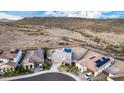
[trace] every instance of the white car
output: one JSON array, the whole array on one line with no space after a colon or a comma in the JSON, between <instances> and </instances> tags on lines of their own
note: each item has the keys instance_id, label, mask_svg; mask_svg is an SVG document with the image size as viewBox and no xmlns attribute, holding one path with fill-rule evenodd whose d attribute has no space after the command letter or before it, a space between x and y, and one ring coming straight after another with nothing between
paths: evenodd
<instances>
[{"instance_id":1,"label":"white car","mask_svg":"<svg viewBox=\"0 0 124 93\"><path fill-rule=\"evenodd\" d=\"M41 64L39 64L39 69L40 71L43 70L43 65Z\"/></svg>"},{"instance_id":2,"label":"white car","mask_svg":"<svg viewBox=\"0 0 124 93\"><path fill-rule=\"evenodd\" d=\"M93 76L92 72L89 72L85 74L84 77L87 81L88 80L92 78Z\"/></svg>"}]
</instances>

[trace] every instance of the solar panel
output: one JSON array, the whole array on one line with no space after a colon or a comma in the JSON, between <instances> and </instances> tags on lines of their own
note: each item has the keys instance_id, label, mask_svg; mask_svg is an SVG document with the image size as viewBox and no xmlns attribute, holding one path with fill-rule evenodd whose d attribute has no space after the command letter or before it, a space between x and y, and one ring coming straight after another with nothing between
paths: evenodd
<instances>
[{"instance_id":1,"label":"solar panel","mask_svg":"<svg viewBox=\"0 0 124 93\"><path fill-rule=\"evenodd\" d=\"M94 63L98 63L102 60L99 59Z\"/></svg>"},{"instance_id":2,"label":"solar panel","mask_svg":"<svg viewBox=\"0 0 124 93\"><path fill-rule=\"evenodd\" d=\"M106 63L108 62L106 61L100 61L99 64L98 62L96 66L99 67L100 67Z\"/></svg>"},{"instance_id":3,"label":"solar panel","mask_svg":"<svg viewBox=\"0 0 124 93\"><path fill-rule=\"evenodd\" d=\"M102 57L102 58L96 61L96 66L99 67L100 67L110 61L110 59L108 58Z\"/></svg>"},{"instance_id":4,"label":"solar panel","mask_svg":"<svg viewBox=\"0 0 124 93\"><path fill-rule=\"evenodd\" d=\"M110 61L110 58L107 58L103 57L102 60L107 61L107 62Z\"/></svg>"}]
</instances>

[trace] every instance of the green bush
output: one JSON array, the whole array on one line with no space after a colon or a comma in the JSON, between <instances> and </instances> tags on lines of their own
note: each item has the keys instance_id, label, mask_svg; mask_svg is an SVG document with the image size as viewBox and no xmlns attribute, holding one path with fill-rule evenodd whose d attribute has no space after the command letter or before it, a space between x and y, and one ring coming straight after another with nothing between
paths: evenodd
<instances>
[{"instance_id":1,"label":"green bush","mask_svg":"<svg viewBox=\"0 0 124 93\"><path fill-rule=\"evenodd\" d=\"M75 63L73 61L73 63L66 65L61 64L59 69L61 70L59 71L64 71L69 72L75 74L76 74L80 71L79 70Z\"/></svg>"},{"instance_id":2,"label":"green bush","mask_svg":"<svg viewBox=\"0 0 124 93\"><path fill-rule=\"evenodd\" d=\"M52 67L52 62L50 61L48 62L43 64L43 69L46 70L50 69L51 65Z\"/></svg>"}]
</instances>

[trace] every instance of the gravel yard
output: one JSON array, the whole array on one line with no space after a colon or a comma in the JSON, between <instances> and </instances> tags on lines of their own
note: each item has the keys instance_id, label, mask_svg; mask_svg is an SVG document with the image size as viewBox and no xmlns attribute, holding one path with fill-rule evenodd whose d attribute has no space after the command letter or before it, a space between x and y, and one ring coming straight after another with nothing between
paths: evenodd
<instances>
[{"instance_id":1,"label":"gravel yard","mask_svg":"<svg viewBox=\"0 0 124 93\"><path fill-rule=\"evenodd\" d=\"M119 69L118 74L123 74L124 72L124 61L118 60L116 60L114 65L111 67L114 67L118 69Z\"/></svg>"}]
</instances>

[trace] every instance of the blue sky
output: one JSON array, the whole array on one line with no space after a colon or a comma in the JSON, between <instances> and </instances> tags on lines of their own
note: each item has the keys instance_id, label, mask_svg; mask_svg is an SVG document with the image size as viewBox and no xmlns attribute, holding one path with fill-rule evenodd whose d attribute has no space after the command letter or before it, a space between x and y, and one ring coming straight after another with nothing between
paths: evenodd
<instances>
[{"instance_id":1,"label":"blue sky","mask_svg":"<svg viewBox=\"0 0 124 93\"><path fill-rule=\"evenodd\" d=\"M0 11L0 19L4 18L9 19L15 19L13 20L21 19L25 17L74 17L89 18L99 18L97 19L102 18L106 19L109 18L124 18L124 11L86 11L88 12L84 11L69 11L71 12L67 11Z\"/></svg>"}]
</instances>

